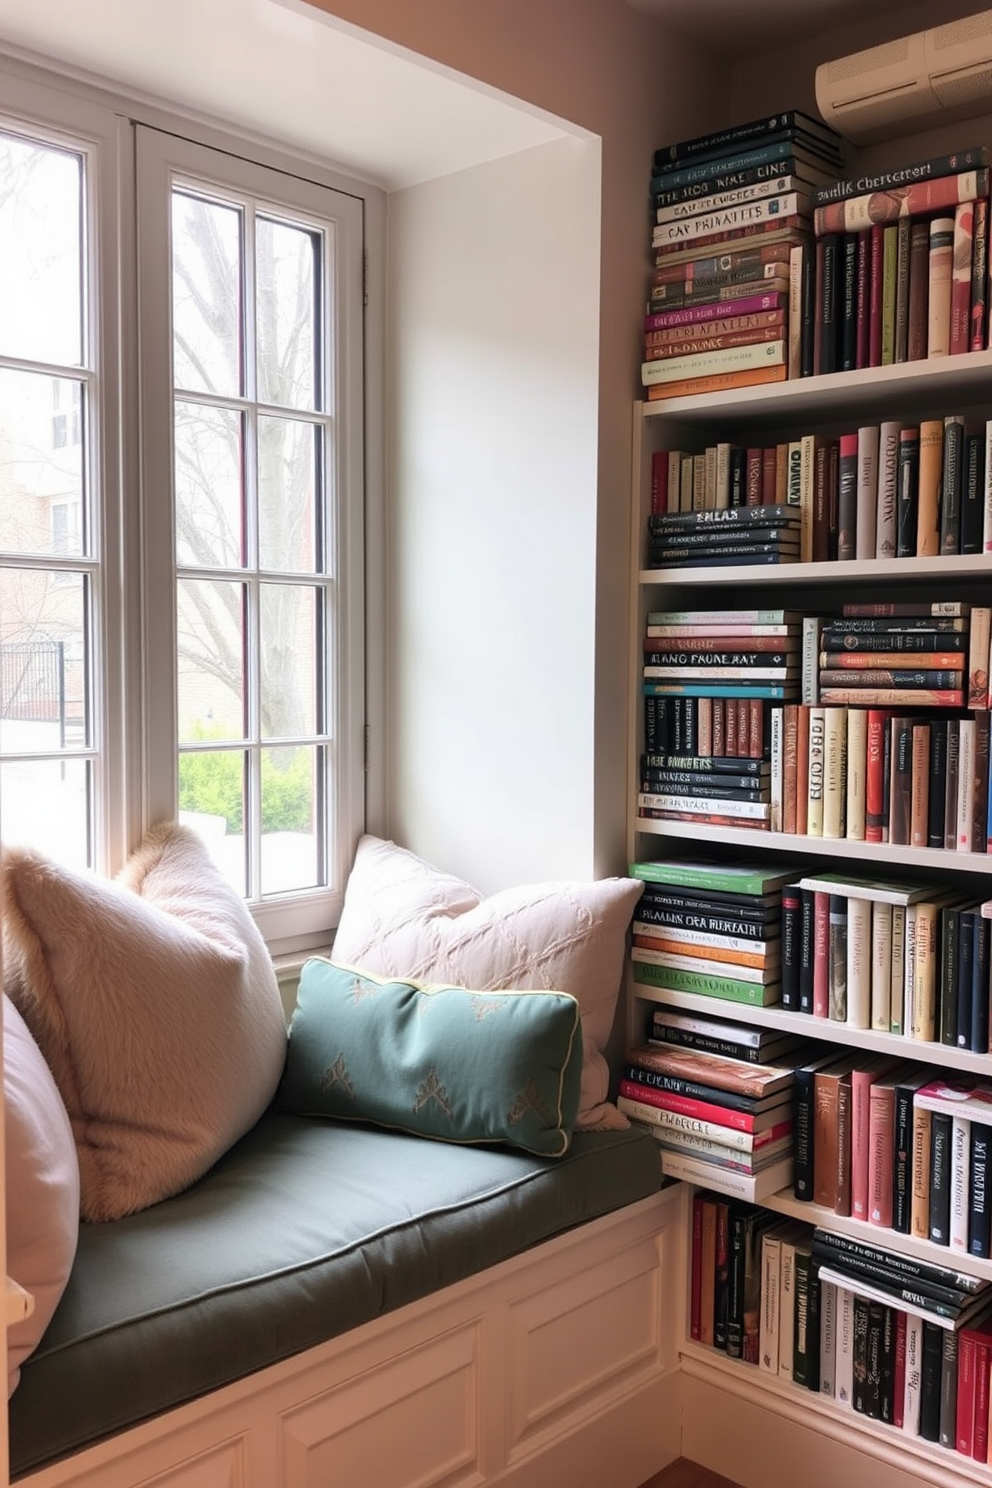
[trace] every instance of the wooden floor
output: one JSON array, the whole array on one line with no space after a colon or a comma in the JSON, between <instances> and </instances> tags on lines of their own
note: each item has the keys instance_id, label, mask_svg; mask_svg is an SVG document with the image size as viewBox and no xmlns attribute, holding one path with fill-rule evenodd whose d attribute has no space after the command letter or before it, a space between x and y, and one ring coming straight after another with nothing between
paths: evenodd
<instances>
[{"instance_id":1,"label":"wooden floor","mask_svg":"<svg viewBox=\"0 0 992 1488\"><path fill-rule=\"evenodd\" d=\"M730 1480L715 1474L685 1458L680 1458L640 1487L643 1488L737 1488Z\"/></svg>"}]
</instances>

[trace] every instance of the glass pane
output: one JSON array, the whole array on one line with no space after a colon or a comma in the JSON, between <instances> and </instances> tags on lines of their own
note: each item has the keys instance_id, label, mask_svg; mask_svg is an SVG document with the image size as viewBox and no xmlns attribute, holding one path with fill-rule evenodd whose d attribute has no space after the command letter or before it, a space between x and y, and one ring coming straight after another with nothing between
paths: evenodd
<instances>
[{"instance_id":1,"label":"glass pane","mask_svg":"<svg viewBox=\"0 0 992 1488\"><path fill-rule=\"evenodd\" d=\"M206 844L213 860L228 881L243 896L247 890L244 827L247 755L243 750L181 751L179 758L179 794L180 820L196 832Z\"/></svg>"},{"instance_id":2,"label":"glass pane","mask_svg":"<svg viewBox=\"0 0 992 1488\"><path fill-rule=\"evenodd\" d=\"M73 365L82 364L83 324L81 261L83 238L83 161L82 156L0 133L0 354L32 360Z\"/></svg>"},{"instance_id":3,"label":"glass pane","mask_svg":"<svg viewBox=\"0 0 992 1488\"><path fill-rule=\"evenodd\" d=\"M10 761L0 765L0 796L3 802L3 837L6 845L30 846L63 864L78 869L91 867L89 820L92 795L91 764L86 760L70 759L63 761Z\"/></svg>"},{"instance_id":4,"label":"glass pane","mask_svg":"<svg viewBox=\"0 0 992 1488\"><path fill-rule=\"evenodd\" d=\"M181 741L240 740L245 737L245 587L235 582L182 580L177 585L178 613L178 692L179 736Z\"/></svg>"},{"instance_id":5,"label":"glass pane","mask_svg":"<svg viewBox=\"0 0 992 1488\"><path fill-rule=\"evenodd\" d=\"M78 381L0 368L0 547L8 551L68 557L82 555L86 524L83 519L83 388Z\"/></svg>"},{"instance_id":6,"label":"glass pane","mask_svg":"<svg viewBox=\"0 0 992 1488\"><path fill-rule=\"evenodd\" d=\"M317 765L324 753L322 749L300 747L262 750L261 760L262 837L261 848L261 890L264 895L315 887L319 883L315 833Z\"/></svg>"},{"instance_id":7,"label":"glass pane","mask_svg":"<svg viewBox=\"0 0 992 1488\"><path fill-rule=\"evenodd\" d=\"M244 544L242 490L242 416L235 411L201 406L177 401L175 413L176 533L177 560L181 565L236 568L244 563Z\"/></svg>"},{"instance_id":8,"label":"glass pane","mask_svg":"<svg viewBox=\"0 0 992 1488\"><path fill-rule=\"evenodd\" d=\"M320 431L311 424L284 418L259 416L258 428L259 565L264 570L288 572L314 572L316 565L316 477Z\"/></svg>"},{"instance_id":9,"label":"glass pane","mask_svg":"<svg viewBox=\"0 0 992 1488\"><path fill-rule=\"evenodd\" d=\"M3 638L0 644L0 748L4 753L43 752L89 746L86 634L86 578L78 574L54 574L40 570L6 569L0 571L0 610L3 616Z\"/></svg>"},{"instance_id":10,"label":"glass pane","mask_svg":"<svg viewBox=\"0 0 992 1488\"><path fill-rule=\"evenodd\" d=\"M261 402L313 410L316 406L316 266L319 262L320 234L260 217L256 223L256 292L258 396Z\"/></svg>"},{"instance_id":11,"label":"glass pane","mask_svg":"<svg viewBox=\"0 0 992 1488\"><path fill-rule=\"evenodd\" d=\"M319 592L312 587L266 584L260 590L260 668L261 736L265 739L298 737L316 732L315 662Z\"/></svg>"},{"instance_id":12,"label":"glass pane","mask_svg":"<svg viewBox=\"0 0 992 1488\"><path fill-rule=\"evenodd\" d=\"M236 397L242 393L242 216L240 210L178 192L173 192L173 326L175 387Z\"/></svg>"}]
</instances>

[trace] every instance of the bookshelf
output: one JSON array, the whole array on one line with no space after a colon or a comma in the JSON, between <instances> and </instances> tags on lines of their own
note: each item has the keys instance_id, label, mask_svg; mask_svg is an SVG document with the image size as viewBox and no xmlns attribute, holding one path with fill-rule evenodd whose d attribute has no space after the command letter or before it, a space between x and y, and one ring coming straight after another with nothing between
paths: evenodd
<instances>
[{"instance_id":1,"label":"bookshelf","mask_svg":"<svg viewBox=\"0 0 992 1488\"><path fill-rule=\"evenodd\" d=\"M640 688L645 618L651 610L781 607L812 613L838 612L842 602L938 598L989 604L992 555L661 570L643 566L653 453L666 449L700 450L717 441L772 443L810 432L832 435L873 420L931 418L959 412L983 422L992 417L992 351L821 376L700 396L634 403L630 647L631 739L627 846L629 861L721 855L850 869L860 876L901 874L970 888L975 899L987 899L992 888L992 854L949 851L638 817L639 760L644 738L644 706ZM783 1424L849 1443L853 1435L904 1483L903 1472L930 1482L991 1484L992 1467L863 1415L692 1340L687 1315L683 1373L695 1382L693 1399L700 1423L714 1410L727 1411L728 1430L754 1431L773 1409ZM757 1007L640 984L630 971L628 981L628 1043L641 1044L653 1003L792 1033L851 1049L932 1064L934 1068L982 1076L992 1072L992 1055L830 1022L775 1006ZM992 1280L992 1261L949 1252L947 1248L794 1199L791 1188L762 1201L766 1210L916 1259L954 1265L984 1280ZM725 1461L713 1459L712 1465L726 1472Z\"/></svg>"}]
</instances>

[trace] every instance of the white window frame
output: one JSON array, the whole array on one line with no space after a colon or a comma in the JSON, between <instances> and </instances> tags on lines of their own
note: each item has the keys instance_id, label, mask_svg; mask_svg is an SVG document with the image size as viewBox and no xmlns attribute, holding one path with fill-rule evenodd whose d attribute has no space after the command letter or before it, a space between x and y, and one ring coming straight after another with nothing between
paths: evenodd
<instances>
[{"instance_id":1,"label":"white window frame","mask_svg":"<svg viewBox=\"0 0 992 1488\"><path fill-rule=\"evenodd\" d=\"M349 454L336 473L341 509L351 514L337 534L341 572L348 572L347 601L339 623L366 642L341 658L335 672L346 727L337 743L341 789L335 804L327 889L249 905L274 955L289 955L326 945L338 917L355 842L381 816L385 775L381 749L368 756L368 737L382 737L384 677L383 626L382 293L369 297L369 284L381 291L384 276L385 198L380 189L349 177L308 152L289 154L275 145L22 61L0 55L4 95L0 123L87 153L88 228L95 250L84 268L92 307L87 381L91 412L86 454L87 479L103 485L92 539L95 612L93 724L97 808L94 814L94 859L99 871L116 874L149 825L176 812L174 640L163 632L162 618L174 609L173 575L147 568L144 555L171 530L171 501L159 500L161 470L171 471L171 339L165 326L143 323L141 336L162 348L156 390L164 416L155 413L146 386L138 399L137 272L134 126L144 124L163 133L159 170L170 171L177 150L202 146L225 152L232 174L273 170L343 193L353 201L360 231L344 259L338 246L338 282L344 289L336 308L339 345L349 350L337 369L341 434L335 445ZM141 444L130 434L141 423Z\"/></svg>"}]
</instances>

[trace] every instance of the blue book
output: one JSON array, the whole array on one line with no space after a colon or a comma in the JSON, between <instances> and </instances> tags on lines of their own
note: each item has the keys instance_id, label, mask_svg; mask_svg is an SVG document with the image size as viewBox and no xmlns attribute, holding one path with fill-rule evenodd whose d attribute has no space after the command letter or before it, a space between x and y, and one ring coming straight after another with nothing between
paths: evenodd
<instances>
[{"instance_id":1,"label":"blue book","mask_svg":"<svg viewBox=\"0 0 992 1488\"><path fill-rule=\"evenodd\" d=\"M785 685L771 683L748 686L702 682L698 683L658 682L642 682L642 690L645 696L656 696L671 695L675 696L783 700L798 696L796 683Z\"/></svg>"},{"instance_id":2,"label":"blue book","mask_svg":"<svg viewBox=\"0 0 992 1488\"><path fill-rule=\"evenodd\" d=\"M650 189L652 193L692 184L725 174L754 167L779 163L786 159L803 160L823 168L823 162L809 151L799 148L793 139L785 137L775 142L730 156L718 163L711 159L652 176L650 183Z\"/></svg>"}]
</instances>

